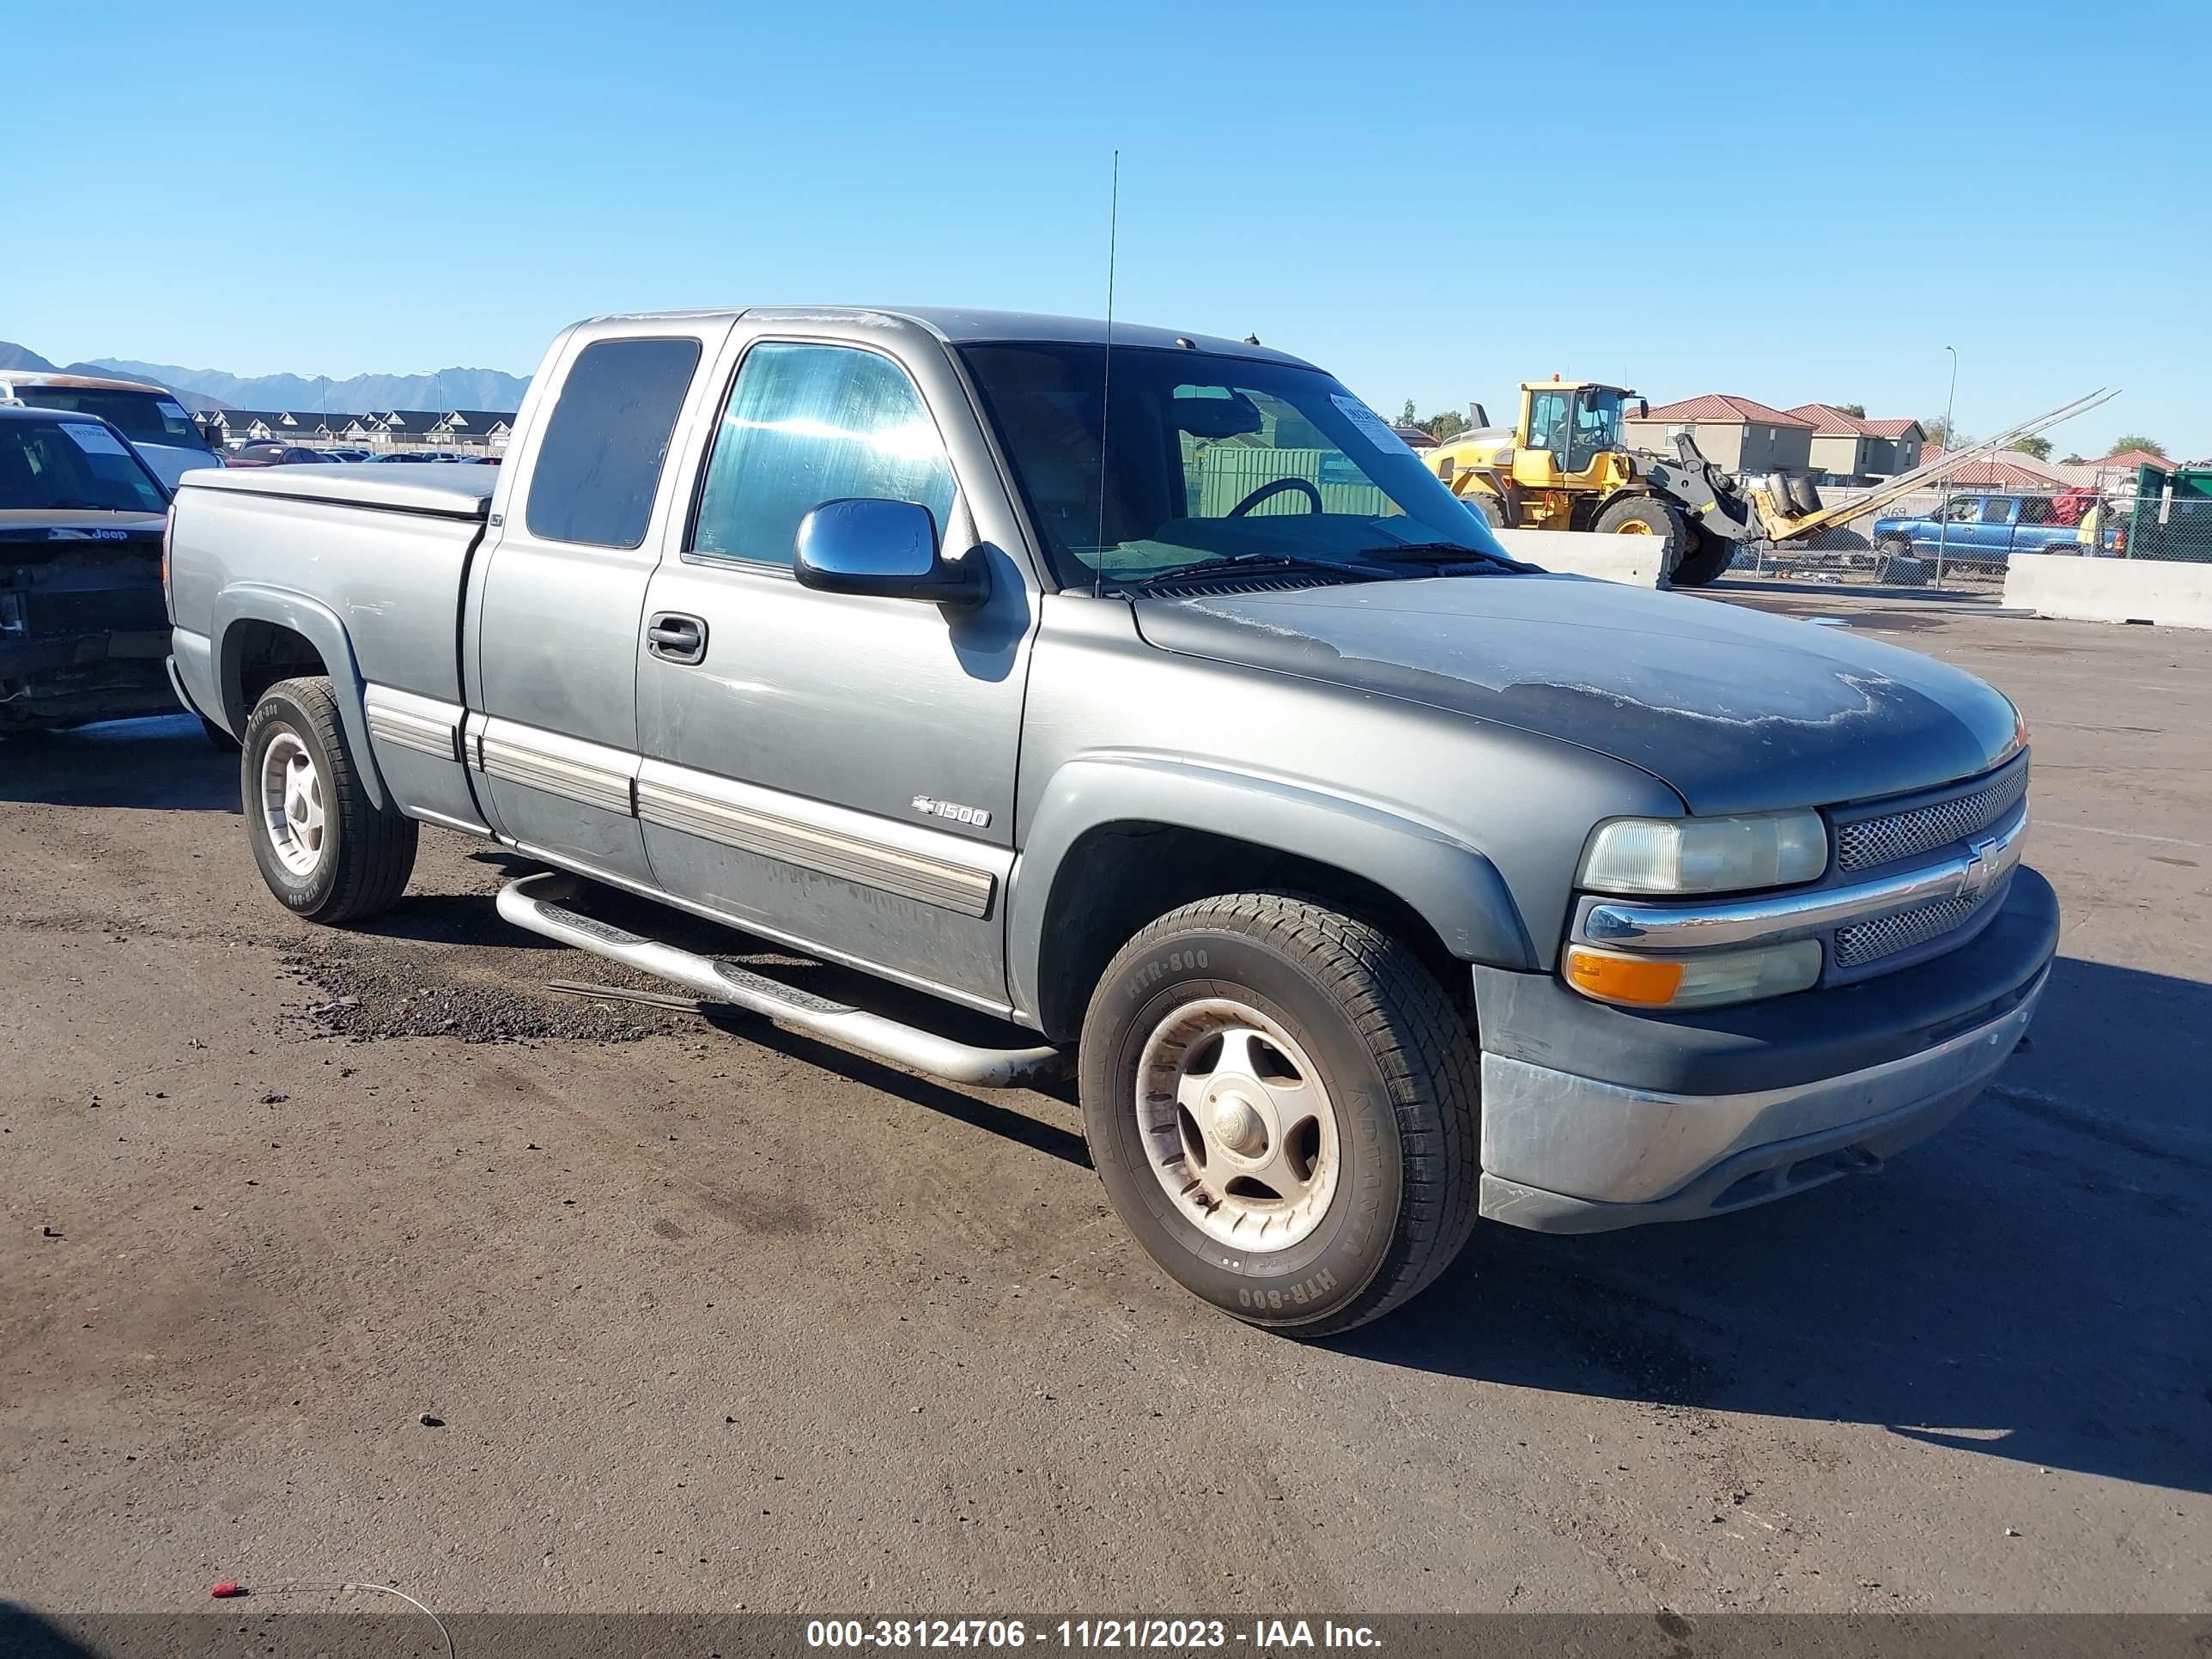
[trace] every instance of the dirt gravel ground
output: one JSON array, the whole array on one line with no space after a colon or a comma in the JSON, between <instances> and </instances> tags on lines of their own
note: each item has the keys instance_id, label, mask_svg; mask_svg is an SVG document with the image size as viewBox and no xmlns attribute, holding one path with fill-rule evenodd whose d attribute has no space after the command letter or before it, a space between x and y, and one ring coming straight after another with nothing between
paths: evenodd
<instances>
[{"instance_id":1,"label":"dirt gravel ground","mask_svg":"<svg viewBox=\"0 0 2212 1659\"><path fill-rule=\"evenodd\" d=\"M1209 1314L1152 1267L1106 1211L1066 1097L939 1087L738 1018L723 1021L550 994L546 980L613 981L605 963L504 928L489 896L519 865L459 836L428 830L411 896L368 931L338 936L295 923L261 890L238 818L235 770L183 720L111 726L0 750L0 1595L55 1611L196 1607L214 1579L380 1579L445 1610L1053 1612L1356 1610L2212 1610L2212 637L1766 589L1730 599L1866 629L1984 673L2022 703L2037 742L2035 861L2066 903L2066 943L2033 1042L1966 1119L1882 1174L1716 1222L1579 1240L1483 1231L1452 1273L1398 1319L1323 1346L1299 1346Z\"/></svg>"}]
</instances>

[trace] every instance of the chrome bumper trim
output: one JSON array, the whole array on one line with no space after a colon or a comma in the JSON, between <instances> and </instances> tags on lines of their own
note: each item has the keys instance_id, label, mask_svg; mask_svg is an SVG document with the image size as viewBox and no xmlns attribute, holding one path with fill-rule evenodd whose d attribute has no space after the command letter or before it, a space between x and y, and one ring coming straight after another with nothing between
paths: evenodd
<instances>
[{"instance_id":1,"label":"chrome bumper trim","mask_svg":"<svg viewBox=\"0 0 2212 1659\"><path fill-rule=\"evenodd\" d=\"M1863 1070L1789 1086L1729 1095L1684 1096L1629 1088L1486 1052L1482 1056L1481 1164L1487 1178L1547 1194L1565 1204L1679 1206L1682 1195L1725 1165L1730 1172L1723 1186L1733 1189L1745 1175L1811 1155L1799 1146L1850 1144L1857 1127L1893 1137L1898 1119L1926 1114L1938 1127L1945 1110L1960 1108L1988 1083L2025 1033L2048 977L2046 968L2021 1001L2002 1016L1929 1048ZM1717 1189L1698 1213L1729 1206Z\"/></svg>"},{"instance_id":2,"label":"chrome bumper trim","mask_svg":"<svg viewBox=\"0 0 2212 1659\"><path fill-rule=\"evenodd\" d=\"M1719 902L1661 903L1603 899L1588 902L1572 936L1580 943L1668 952L1753 943L1776 943L1825 933L1836 928L1945 901L1993 895L2021 860L2029 821L2025 801L2006 828L1972 842L1966 853L1902 873L1847 885Z\"/></svg>"}]
</instances>

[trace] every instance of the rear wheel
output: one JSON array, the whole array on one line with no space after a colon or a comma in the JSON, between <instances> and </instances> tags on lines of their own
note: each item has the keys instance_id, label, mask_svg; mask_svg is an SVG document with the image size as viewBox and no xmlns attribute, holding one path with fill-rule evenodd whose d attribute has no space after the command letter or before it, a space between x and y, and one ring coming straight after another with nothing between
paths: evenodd
<instances>
[{"instance_id":1,"label":"rear wheel","mask_svg":"<svg viewBox=\"0 0 2212 1659\"><path fill-rule=\"evenodd\" d=\"M1476 1219L1479 1090L1477 1057L1463 1018L1417 956L1387 933L1310 901L1274 894L1241 894L1202 900L1152 922L1116 955L1094 994L1080 1044L1081 1097L1089 1146L1113 1204L1143 1247L1173 1278L1218 1309L1255 1324L1310 1337L1344 1330L1373 1319L1418 1293L1456 1255Z\"/></svg>"},{"instance_id":2,"label":"rear wheel","mask_svg":"<svg viewBox=\"0 0 2212 1659\"><path fill-rule=\"evenodd\" d=\"M371 803L347 743L330 681L319 676L280 681L265 692L247 723L241 754L242 800L255 860L269 888L288 908L312 921L333 924L367 919L392 907L404 891L416 855L418 828L415 821Z\"/></svg>"},{"instance_id":3,"label":"rear wheel","mask_svg":"<svg viewBox=\"0 0 2212 1659\"><path fill-rule=\"evenodd\" d=\"M1680 512L1668 503L1650 495L1628 495L1612 501L1599 513L1593 527L1598 532L1642 536L1654 538L1661 544L1656 553L1662 572L1671 577L1682 562L1687 546L1687 525Z\"/></svg>"}]
</instances>

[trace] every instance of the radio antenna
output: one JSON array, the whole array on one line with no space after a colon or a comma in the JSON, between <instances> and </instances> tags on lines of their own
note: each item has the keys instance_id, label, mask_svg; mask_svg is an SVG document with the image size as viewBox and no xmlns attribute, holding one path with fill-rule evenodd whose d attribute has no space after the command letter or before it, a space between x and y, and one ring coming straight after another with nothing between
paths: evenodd
<instances>
[{"instance_id":1,"label":"radio antenna","mask_svg":"<svg viewBox=\"0 0 2212 1659\"><path fill-rule=\"evenodd\" d=\"M1104 546L1103 535L1108 477L1108 436L1110 416L1110 387L1115 288L1118 235L1118 190L1119 149L1113 152L1111 190L1109 195L1109 240L1105 319L1104 367L1102 380L1102 392L1097 523L1094 544L1094 598L1103 596Z\"/></svg>"}]
</instances>

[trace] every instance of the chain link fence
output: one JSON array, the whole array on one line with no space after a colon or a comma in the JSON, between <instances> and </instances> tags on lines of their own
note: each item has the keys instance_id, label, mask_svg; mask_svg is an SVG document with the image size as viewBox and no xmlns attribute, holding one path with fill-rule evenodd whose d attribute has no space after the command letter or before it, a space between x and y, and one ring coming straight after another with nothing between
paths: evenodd
<instances>
[{"instance_id":1,"label":"chain link fence","mask_svg":"<svg viewBox=\"0 0 2212 1659\"><path fill-rule=\"evenodd\" d=\"M1737 579L2000 592L2014 551L2105 558L2212 562L2212 468L2144 468L2106 487L2002 488L1958 483L1927 489L1880 504L1807 540L1740 552L1727 575ZM1823 507L1844 506L1874 495L1874 488L1822 488Z\"/></svg>"}]
</instances>

